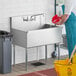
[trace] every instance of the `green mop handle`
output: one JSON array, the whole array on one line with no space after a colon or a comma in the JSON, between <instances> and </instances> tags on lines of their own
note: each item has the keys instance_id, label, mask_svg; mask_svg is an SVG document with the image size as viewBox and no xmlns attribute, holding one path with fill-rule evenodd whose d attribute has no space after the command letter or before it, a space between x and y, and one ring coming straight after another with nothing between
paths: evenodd
<instances>
[{"instance_id":1,"label":"green mop handle","mask_svg":"<svg viewBox=\"0 0 76 76\"><path fill-rule=\"evenodd\" d=\"M70 58L68 62L68 65L70 63L72 59L76 49L76 44L71 54Z\"/></svg>"}]
</instances>

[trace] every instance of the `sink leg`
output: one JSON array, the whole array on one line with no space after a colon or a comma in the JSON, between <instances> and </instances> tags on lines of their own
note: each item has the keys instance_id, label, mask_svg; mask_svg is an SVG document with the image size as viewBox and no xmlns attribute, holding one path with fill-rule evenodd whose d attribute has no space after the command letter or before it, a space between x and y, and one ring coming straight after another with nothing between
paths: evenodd
<instances>
[{"instance_id":1,"label":"sink leg","mask_svg":"<svg viewBox=\"0 0 76 76\"><path fill-rule=\"evenodd\" d=\"M13 43L13 64L15 67L15 45Z\"/></svg>"},{"instance_id":2,"label":"sink leg","mask_svg":"<svg viewBox=\"0 0 76 76\"><path fill-rule=\"evenodd\" d=\"M25 59L25 64L26 62L25 67L26 69L25 70L27 71L27 59L28 61L27 57L28 59L27 54L27 47L25 50L25 56L26 54Z\"/></svg>"},{"instance_id":3,"label":"sink leg","mask_svg":"<svg viewBox=\"0 0 76 76\"><path fill-rule=\"evenodd\" d=\"M45 45L45 60L47 60L47 45Z\"/></svg>"},{"instance_id":4,"label":"sink leg","mask_svg":"<svg viewBox=\"0 0 76 76\"><path fill-rule=\"evenodd\" d=\"M39 51L38 48L40 47L37 47L37 61L39 61Z\"/></svg>"},{"instance_id":5,"label":"sink leg","mask_svg":"<svg viewBox=\"0 0 76 76\"><path fill-rule=\"evenodd\" d=\"M58 44L58 61L60 58L60 44Z\"/></svg>"}]
</instances>

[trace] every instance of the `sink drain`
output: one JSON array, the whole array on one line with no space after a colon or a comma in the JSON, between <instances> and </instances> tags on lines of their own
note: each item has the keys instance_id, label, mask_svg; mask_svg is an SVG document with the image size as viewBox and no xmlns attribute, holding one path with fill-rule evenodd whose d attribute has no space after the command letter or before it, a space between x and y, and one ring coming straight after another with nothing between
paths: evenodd
<instances>
[{"instance_id":1,"label":"sink drain","mask_svg":"<svg viewBox=\"0 0 76 76\"><path fill-rule=\"evenodd\" d=\"M39 66L46 65L44 63L40 62L36 62L34 63L30 63L34 66Z\"/></svg>"}]
</instances>

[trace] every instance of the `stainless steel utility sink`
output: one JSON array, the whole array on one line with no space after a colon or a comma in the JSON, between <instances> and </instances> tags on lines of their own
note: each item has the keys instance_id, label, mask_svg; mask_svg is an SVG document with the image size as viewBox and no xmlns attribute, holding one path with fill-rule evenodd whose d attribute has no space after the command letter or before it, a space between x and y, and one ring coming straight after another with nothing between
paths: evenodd
<instances>
[{"instance_id":1,"label":"stainless steel utility sink","mask_svg":"<svg viewBox=\"0 0 76 76\"><path fill-rule=\"evenodd\" d=\"M14 41L12 42L16 45L18 45L26 48L27 46L27 48L32 47L46 45L50 44L59 43L61 42L62 31L62 27L55 26L46 24L45 23L42 27L35 30L24 31L15 29L12 29L12 32L14 36Z\"/></svg>"},{"instance_id":2,"label":"stainless steel utility sink","mask_svg":"<svg viewBox=\"0 0 76 76\"><path fill-rule=\"evenodd\" d=\"M42 46L45 45L45 52L46 50L45 55L45 59L47 59L47 45L52 44L60 43L61 42L62 32L62 27L55 26L47 24L44 23L46 22L45 19L46 21L45 17L47 17L43 14L38 14L34 15L30 16L30 18L29 20L29 16L24 16L12 17L10 21L11 21L12 25L11 23L11 31L13 35L13 45L14 49L13 47L14 53L14 59L13 57L14 61L13 61L15 65L15 45L18 45L27 49L25 51L26 51L25 55L26 53L25 57L26 55L25 59L26 57L25 61L26 59L26 71L27 69L27 61L28 63L27 57L28 59L27 50L29 48L38 46ZM31 21L32 16L35 18L36 16L36 19L33 19L33 21ZM58 59L60 57L59 53L58 54ZM58 52L59 52L59 45L58 47Z\"/></svg>"}]
</instances>

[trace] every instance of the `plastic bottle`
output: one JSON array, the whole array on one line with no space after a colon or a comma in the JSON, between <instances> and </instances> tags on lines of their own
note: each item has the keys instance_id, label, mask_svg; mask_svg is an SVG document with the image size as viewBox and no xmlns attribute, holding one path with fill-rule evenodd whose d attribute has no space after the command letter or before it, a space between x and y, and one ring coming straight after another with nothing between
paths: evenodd
<instances>
[{"instance_id":1,"label":"plastic bottle","mask_svg":"<svg viewBox=\"0 0 76 76\"><path fill-rule=\"evenodd\" d=\"M52 21L54 24L60 21L61 17L60 17L56 14L52 19Z\"/></svg>"}]
</instances>

